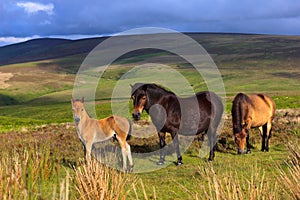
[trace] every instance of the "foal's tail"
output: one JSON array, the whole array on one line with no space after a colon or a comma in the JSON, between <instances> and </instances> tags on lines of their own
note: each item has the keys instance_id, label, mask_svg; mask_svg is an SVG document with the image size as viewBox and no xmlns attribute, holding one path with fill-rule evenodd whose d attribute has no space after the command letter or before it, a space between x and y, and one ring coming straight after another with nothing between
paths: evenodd
<instances>
[{"instance_id":1,"label":"foal's tail","mask_svg":"<svg viewBox=\"0 0 300 200\"><path fill-rule=\"evenodd\" d=\"M132 127L132 123L130 119L127 119L129 124L129 128L128 133L126 139L126 141L130 139L131 137Z\"/></svg>"}]
</instances>

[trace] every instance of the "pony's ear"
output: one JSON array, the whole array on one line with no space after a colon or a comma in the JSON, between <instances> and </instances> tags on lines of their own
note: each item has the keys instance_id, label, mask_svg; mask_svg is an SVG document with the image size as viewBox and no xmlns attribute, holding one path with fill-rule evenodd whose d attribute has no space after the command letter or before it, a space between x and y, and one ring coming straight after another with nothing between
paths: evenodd
<instances>
[{"instance_id":1,"label":"pony's ear","mask_svg":"<svg viewBox=\"0 0 300 200\"><path fill-rule=\"evenodd\" d=\"M72 105L74 102L74 98L72 96L71 101Z\"/></svg>"},{"instance_id":2,"label":"pony's ear","mask_svg":"<svg viewBox=\"0 0 300 200\"><path fill-rule=\"evenodd\" d=\"M130 84L131 89L134 87L132 86L134 85Z\"/></svg>"},{"instance_id":3,"label":"pony's ear","mask_svg":"<svg viewBox=\"0 0 300 200\"><path fill-rule=\"evenodd\" d=\"M81 100L82 103L84 103L84 97L82 97Z\"/></svg>"}]
</instances>

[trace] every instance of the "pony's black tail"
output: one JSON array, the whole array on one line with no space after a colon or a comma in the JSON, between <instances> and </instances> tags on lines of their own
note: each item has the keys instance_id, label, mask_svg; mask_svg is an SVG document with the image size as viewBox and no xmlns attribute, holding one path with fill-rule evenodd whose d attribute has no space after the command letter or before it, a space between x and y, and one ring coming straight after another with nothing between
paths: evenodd
<instances>
[{"instance_id":1,"label":"pony's black tail","mask_svg":"<svg viewBox=\"0 0 300 200\"><path fill-rule=\"evenodd\" d=\"M130 119L127 119L129 123L129 129L126 139L126 141L130 139L131 137L132 127L132 123Z\"/></svg>"}]
</instances>

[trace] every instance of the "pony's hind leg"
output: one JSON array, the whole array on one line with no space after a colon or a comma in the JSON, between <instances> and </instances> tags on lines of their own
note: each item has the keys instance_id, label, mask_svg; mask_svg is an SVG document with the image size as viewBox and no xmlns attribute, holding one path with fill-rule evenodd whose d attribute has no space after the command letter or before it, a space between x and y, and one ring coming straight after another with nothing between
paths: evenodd
<instances>
[{"instance_id":1,"label":"pony's hind leg","mask_svg":"<svg viewBox=\"0 0 300 200\"><path fill-rule=\"evenodd\" d=\"M216 138L217 140L216 135L218 133L216 133L214 128L209 128L206 132L208 138L209 146L210 149L208 161L210 162L213 161L215 156L214 149L216 142Z\"/></svg>"},{"instance_id":2,"label":"pony's hind leg","mask_svg":"<svg viewBox=\"0 0 300 200\"><path fill-rule=\"evenodd\" d=\"M272 127L272 123L270 122L268 122L267 125L266 136L266 140L265 149L268 153L269 149L269 140L271 136Z\"/></svg>"},{"instance_id":3,"label":"pony's hind leg","mask_svg":"<svg viewBox=\"0 0 300 200\"><path fill-rule=\"evenodd\" d=\"M179 147L179 142L178 133L177 133L174 135L172 134L173 143L174 145L177 157L177 161L176 165L178 166L183 164L182 162L182 158Z\"/></svg>"},{"instance_id":4,"label":"pony's hind leg","mask_svg":"<svg viewBox=\"0 0 300 200\"><path fill-rule=\"evenodd\" d=\"M264 152L265 150L268 151L268 123L266 124L261 127L260 128L261 133L262 141L261 151Z\"/></svg>"},{"instance_id":5,"label":"pony's hind leg","mask_svg":"<svg viewBox=\"0 0 300 200\"><path fill-rule=\"evenodd\" d=\"M163 132L158 132L159 139L160 145L160 158L158 162L157 161L157 165L163 165L165 160L165 150L164 148L166 144L165 139L165 133Z\"/></svg>"}]
</instances>

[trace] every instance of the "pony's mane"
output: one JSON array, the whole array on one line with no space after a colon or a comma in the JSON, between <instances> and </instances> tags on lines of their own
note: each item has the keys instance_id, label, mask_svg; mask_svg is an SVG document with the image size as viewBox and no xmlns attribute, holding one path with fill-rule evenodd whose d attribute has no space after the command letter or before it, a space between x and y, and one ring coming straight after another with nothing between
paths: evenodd
<instances>
[{"instance_id":1,"label":"pony's mane","mask_svg":"<svg viewBox=\"0 0 300 200\"><path fill-rule=\"evenodd\" d=\"M142 88L143 90L152 89L157 90L157 89L161 91L159 92L170 94L176 95L171 91L162 86L158 85L154 83L135 83L132 87L131 85L132 89L132 95L137 89Z\"/></svg>"},{"instance_id":2,"label":"pony's mane","mask_svg":"<svg viewBox=\"0 0 300 200\"><path fill-rule=\"evenodd\" d=\"M243 111L242 104L245 103L251 104L251 102L250 98L246 95L242 93L238 93L240 94L237 94L233 101L232 108L232 121L234 125L233 128L234 133L240 133L242 130L242 120L244 116L242 116L246 113L243 113Z\"/></svg>"},{"instance_id":3,"label":"pony's mane","mask_svg":"<svg viewBox=\"0 0 300 200\"><path fill-rule=\"evenodd\" d=\"M169 90L162 86L158 85L154 83L152 84L147 84L149 88L150 87L154 89L157 89L158 88L164 92L167 93L175 95L172 91Z\"/></svg>"}]
</instances>

